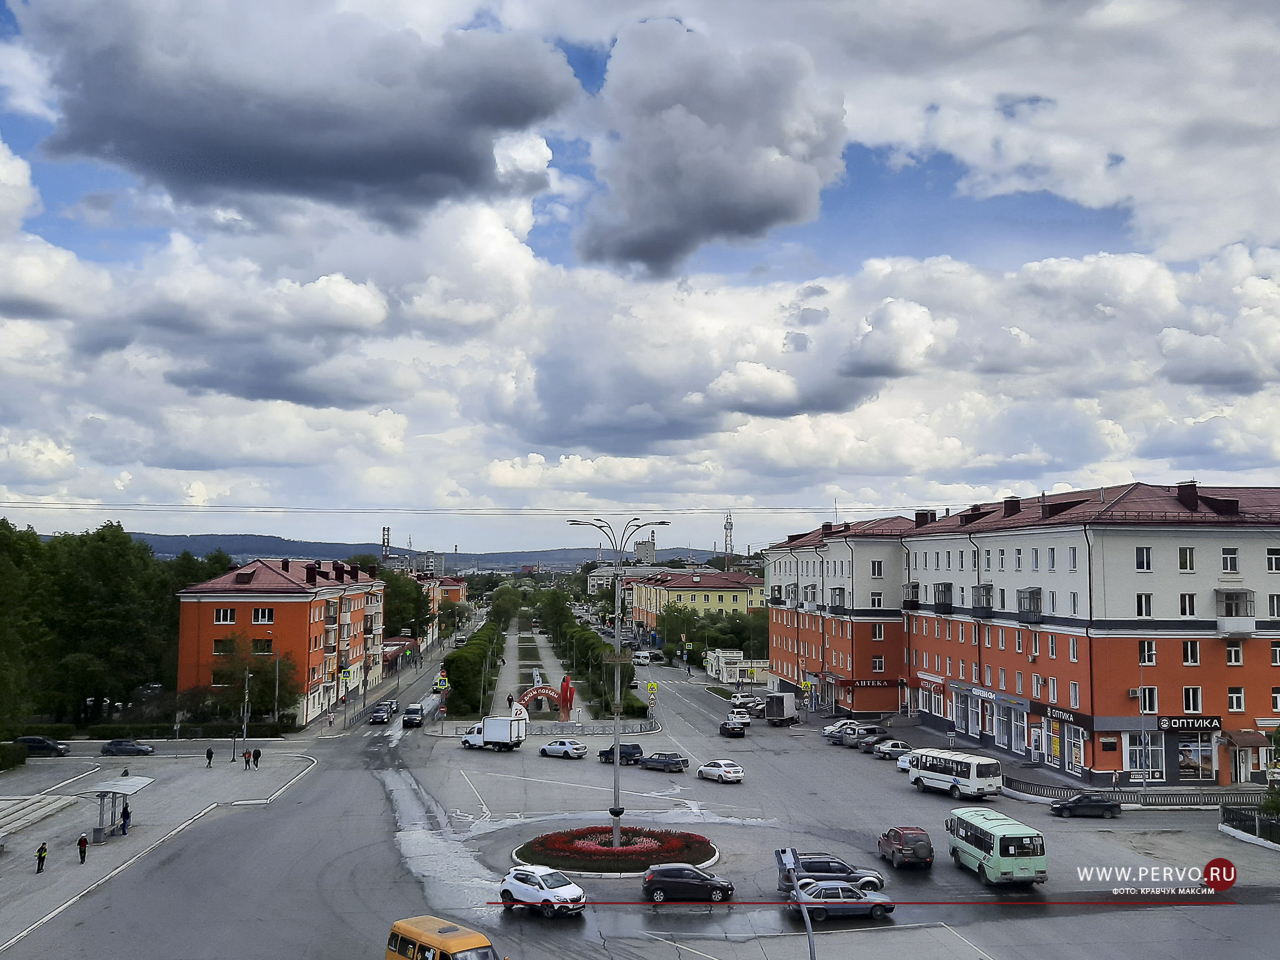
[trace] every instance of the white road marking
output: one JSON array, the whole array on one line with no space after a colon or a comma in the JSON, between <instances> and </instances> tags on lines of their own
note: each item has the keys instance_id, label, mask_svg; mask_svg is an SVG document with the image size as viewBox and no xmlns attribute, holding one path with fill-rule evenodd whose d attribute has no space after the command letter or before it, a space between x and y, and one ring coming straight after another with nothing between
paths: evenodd
<instances>
[{"instance_id":1,"label":"white road marking","mask_svg":"<svg viewBox=\"0 0 1280 960\"><path fill-rule=\"evenodd\" d=\"M492 815L490 810L478 790L468 776L464 770L459 771L473 791L484 814L484 820L491 819Z\"/></svg>"}]
</instances>

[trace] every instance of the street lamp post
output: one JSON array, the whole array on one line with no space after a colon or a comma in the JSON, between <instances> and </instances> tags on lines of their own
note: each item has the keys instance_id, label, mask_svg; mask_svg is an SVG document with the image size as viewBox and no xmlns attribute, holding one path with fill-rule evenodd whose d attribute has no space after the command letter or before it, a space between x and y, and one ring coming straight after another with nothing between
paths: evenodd
<instances>
[{"instance_id":1,"label":"street lamp post","mask_svg":"<svg viewBox=\"0 0 1280 960\"><path fill-rule=\"evenodd\" d=\"M249 716L249 681L252 675L247 667L245 673L245 683L243 713L243 718L242 739L247 739L247 724Z\"/></svg>"},{"instance_id":2,"label":"street lamp post","mask_svg":"<svg viewBox=\"0 0 1280 960\"><path fill-rule=\"evenodd\" d=\"M614 611L614 644L615 650L613 712L614 716L613 777L613 805L609 811L613 821L613 846L618 849L621 845L621 824L620 819L624 812L620 798L620 722L622 697L620 680L621 668L621 634L620 625L622 582L622 555L631 539L644 528L669 525L669 521L655 521L642 523L639 518L632 518L625 523L620 534L615 533L612 525L604 520L597 518L592 520L569 520L569 525L593 527L605 535L613 548L615 556Z\"/></svg>"}]
</instances>

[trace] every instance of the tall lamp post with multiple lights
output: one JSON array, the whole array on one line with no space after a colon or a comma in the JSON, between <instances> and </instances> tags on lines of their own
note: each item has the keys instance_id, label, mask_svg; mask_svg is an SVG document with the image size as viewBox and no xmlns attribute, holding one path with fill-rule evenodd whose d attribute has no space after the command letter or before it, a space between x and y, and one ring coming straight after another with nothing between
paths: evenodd
<instances>
[{"instance_id":1,"label":"tall lamp post with multiple lights","mask_svg":"<svg viewBox=\"0 0 1280 960\"><path fill-rule=\"evenodd\" d=\"M641 522L639 518L632 518L625 523L620 534L615 532L612 525L604 520L598 518L591 520L569 520L569 525L591 527L596 529L608 539L615 554L614 646L616 659L614 673L615 679L613 701L614 729L613 764L613 806L608 810L613 820L613 847L621 847L621 824L620 819L624 812L620 799L620 722L622 699L620 679L622 659L621 635L622 555L631 539L641 530L651 527L670 525L668 521Z\"/></svg>"}]
</instances>

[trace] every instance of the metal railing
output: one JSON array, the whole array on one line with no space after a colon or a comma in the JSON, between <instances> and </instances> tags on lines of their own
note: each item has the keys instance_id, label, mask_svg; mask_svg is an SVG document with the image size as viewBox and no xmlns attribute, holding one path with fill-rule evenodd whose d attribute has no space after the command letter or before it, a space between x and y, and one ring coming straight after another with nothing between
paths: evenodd
<instances>
[{"instance_id":1,"label":"metal railing","mask_svg":"<svg viewBox=\"0 0 1280 960\"><path fill-rule=\"evenodd\" d=\"M1215 788L1173 791L1162 789L1148 791L1128 789L1101 788L1084 784L1077 786L1043 784L1004 775L1001 779L1006 789L1029 795L1055 800L1068 799L1083 792L1097 793L1121 803L1150 807L1219 806L1226 804L1252 808L1261 802L1264 793L1258 789L1252 791Z\"/></svg>"},{"instance_id":2,"label":"metal railing","mask_svg":"<svg viewBox=\"0 0 1280 960\"><path fill-rule=\"evenodd\" d=\"M1220 823L1269 842L1280 844L1280 817L1263 816L1253 807L1228 806L1224 804L1220 808Z\"/></svg>"},{"instance_id":3,"label":"metal railing","mask_svg":"<svg viewBox=\"0 0 1280 960\"><path fill-rule=\"evenodd\" d=\"M529 725L528 732L529 737L588 736L611 736L613 732L613 721L600 721L589 723L571 722L555 722ZM645 720L637 723L629 723L625 722L620 725L620 732L623 736L661 731L661 724L656 720ZM462 737L474 722L465 724L454 724L454 736Z\"/></svg>"}]
</instances>

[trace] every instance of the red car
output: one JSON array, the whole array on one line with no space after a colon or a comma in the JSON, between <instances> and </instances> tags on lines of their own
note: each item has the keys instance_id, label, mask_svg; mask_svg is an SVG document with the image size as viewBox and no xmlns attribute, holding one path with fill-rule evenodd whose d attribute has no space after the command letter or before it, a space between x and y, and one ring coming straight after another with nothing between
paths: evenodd
<instances>
[{"instance_id":1,"label":"red car","mask_svg":"<svg viewBox=\"0 0 1280 960\"><path fill-rule=\"evenodd\" d=\"M894 867L901 867L905 864L916 863L931 869L934 857L934 850L929 836L923 828L913 826L892 827L878 838L878 852L880 856L891 861Z\"/></svg>"}]
</instances>

